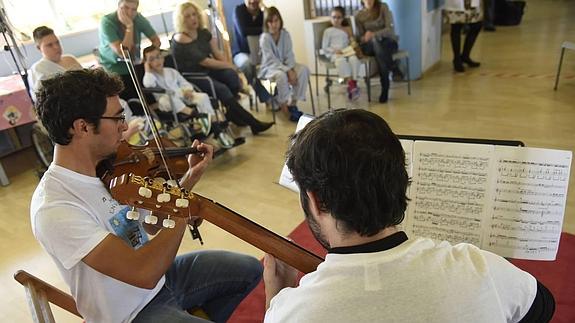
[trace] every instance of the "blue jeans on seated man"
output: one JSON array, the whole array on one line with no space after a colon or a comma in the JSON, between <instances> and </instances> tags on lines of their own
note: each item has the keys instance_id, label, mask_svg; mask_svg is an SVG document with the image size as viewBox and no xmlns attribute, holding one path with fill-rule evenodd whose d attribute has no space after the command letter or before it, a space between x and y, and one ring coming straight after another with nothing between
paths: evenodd
<instances>
[{"instance_id":1,"label":"blue jeans on seated man","mask_svg":"<svg viewBox=\"0 0 575 323\"><path fill-rule=\"evenodd\" d=\"M186 310L200 308L208 314L210 320L217 322L226 322L237 306L251 291L260 281L263 270L261 264L257 259L250 256L224 251L204 250L178 256L166 274L166 283L160 291L140 312L133 321L134 323L179 322L209 322L204 319L189 314Z\"/></svg>"},{"instance_id":2,"label":"blue jeans on seated man","mask_svg":"<svg viewBox=\"0 0 575 323\"><path fill-rule=\"evenodd\" d=\"M361 44L361 50L366 55L374 57L377 63L381 85L381 93L379 101L383 103L387 101L390 83L389 82L389 72L397 70L397 66L392 57L394 53L396 53L398 49L398 45L396 41L390 38L382 37L373 37L369 42ZM366 71L368 76L371 71Z\"/></svg>"},{"instance_id":3,"label":"blue jeans on seated man","mask_svg":"<svg viewBox=\"0 0 575 323\"><path fill-rule=\"evenodd\" d=\"M256 67L251 63L250 59L249 54L243 53L237 53L233 58L234 63L244 74L249 83L253 88L261 103L262 102L268 102L272 97L272 96L256 77Z\"/></svg>"}]
</instances>

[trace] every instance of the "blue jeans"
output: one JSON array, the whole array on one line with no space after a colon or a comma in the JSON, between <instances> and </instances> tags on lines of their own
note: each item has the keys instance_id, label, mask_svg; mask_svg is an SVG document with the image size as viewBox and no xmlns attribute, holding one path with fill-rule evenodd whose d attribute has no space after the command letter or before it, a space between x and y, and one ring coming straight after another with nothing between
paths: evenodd
<instances>
[{"instance_id":1,"label":"blue jeans","mask_svg":"<svg viewBox=\"0 0 575 323\"><path fill-rule=\"evenodd\" d=\"M203 319L188 314L186 310L199 307L207 313L211 320L218 322L225 322L230 316L238 305L260 281L262 273L261 263L255 258L241 254L224 251L207 250L190 253L176 257L173 264L166 273L166 283L160 291L139 313L133 321L134 323L153 322L209 322Z\"/></svg>"}]
</instances>

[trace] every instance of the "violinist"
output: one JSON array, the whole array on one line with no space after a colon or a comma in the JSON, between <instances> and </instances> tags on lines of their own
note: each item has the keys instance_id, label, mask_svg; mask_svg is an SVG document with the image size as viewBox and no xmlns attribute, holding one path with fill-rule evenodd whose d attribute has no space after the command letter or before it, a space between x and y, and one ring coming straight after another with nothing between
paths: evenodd
<instances>
[{"instance_id":1,"label":"violinist","mask_svg":"<svg viewBox=\"0 0 575 323\"><path fill-rule=\"evenodd\" d=\"M34 192L31 203L31 219L33 234L53 259L76 301L78 310L86 322L205 322L205 320L187 313L199 308L213 321L226 321L240 301L254 288L261 278L261 265L255 258L226 251L204 250L176 256L187 225L191 223L198 225L201 220L192 215L188 218L173 218L176 227L169 229L143 224L139 221L127 220L126 214L130 207L121 205L112 197L104 184L96 175L96 165L102 160L115 153L121 143L122 133L126 128L124 112L119 102L118 94L123 90L123 84L120 78L98 69L69 71L43 82L37 97L36 113L55 143L54 160ZM181 187L190 191L199 180L212 159L213 147L195 141L192 146L199 152L186 158L190 168L179 181ZM148 232L156 235L149 239Z\"/></svg>"}]
</instances>

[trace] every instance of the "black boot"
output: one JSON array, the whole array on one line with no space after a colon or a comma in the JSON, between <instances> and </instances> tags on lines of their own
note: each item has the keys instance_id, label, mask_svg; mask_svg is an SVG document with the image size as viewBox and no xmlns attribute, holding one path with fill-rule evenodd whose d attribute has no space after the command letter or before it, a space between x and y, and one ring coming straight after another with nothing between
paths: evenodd
<instances>
[{"instance_id":1,"label":"black boot","mask_svg":"<svg viewBox=\"0 0 575 323\"><path fill-rule=\"evenodd\" d=\"M390 83L389 78L389 71L386 70L380 73L381 93L379 98L379 102L382 103L386 103L388 100L388 96Z\"/></svg>"},{"instance_id":2,"label":"black boot","mask_svg":"<svg viewBox=\"0 0 575 323\"><path fill-rule=\"evenodd\" d=\"M451 30L450 35L453 54L454 59L453 60L453 67L456 72L464 72L464 67L462 63L461 56L461 30L464 24L451 24Z\"/></svg>"},{"instance_id":3,"label":"black boot","mask_svg":"<svg viewBox=\"0 0 575 323\"><path fill-rule=\"evenodd\" d=\"M258 121L253 115L247 111L235 100L232 99L224 103L228 110L226 115L230 121L234 123L239 126L249 126L253 134L255 135L268 129L274 124L273 122L269 123Z\"/></svg>"},{"instance_id":4,"label":"black boot","mask_svg":"<svg viewBox=\"0 0 575 323\"><path fill-rule=\"evenodd\" d=\"M460 57L458 58L453 60L453 66L455 71L461 73L465 71L465 69L463 65L462 59Z\"/></svg>"},{"instance_id":5,"label":"black boot","mask_svg":"<svg viewBox=\"0 0 575 323\"><path fill-rule=\"evenodd\" d=\"M473 61L470 57L470 53L473 47L482 26L481 22L469 24L469 31L466 36L463 48L463 51L461 55L461 61L466 64L472 68L479 67L481 63Z\"/></svg>"}]
</instances>

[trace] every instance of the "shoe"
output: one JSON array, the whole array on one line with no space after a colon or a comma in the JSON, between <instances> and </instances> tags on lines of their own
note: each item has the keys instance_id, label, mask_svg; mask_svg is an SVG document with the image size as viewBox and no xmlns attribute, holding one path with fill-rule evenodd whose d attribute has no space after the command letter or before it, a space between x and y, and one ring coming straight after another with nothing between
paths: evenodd
<instances>
[{"instance_id":1,"label":"shoe","mask_svg":"<svg viewBox=\"0 0 575 323\"><path fill-rule=\"evenodd\" d=\"M465 69L463 65L462 60L454 60L453 63L453 67L455 71L455 72L462 73L466 70Z\"/></svg>"},{"instance_id":2,"label":"shoe","mask_svg":"<svg viewBox=\"0 0 575 323\"><path fill-rule=\"evenodd\" d=\"M388 94L386 93L382 93L379 98L379 103L387 103L388 99Z\"/></svg>"},{"instance_id":3,"label":"shoe","mask_svg":"<svg viewBox=\"0 0 575 323\"><path fill-rule=\"evenodd\" d=\"M253 135L258 135L258 134L267 130L272 126L274 125L274 122L258 122L258 123L250 127Z\"/></svg>"},{"instance_id":4,"label":"shoe","mask_svg":"<svg viewBox=\"0 0 575 323\"><path fill-rule=\"evenodd\" d=\"M209 114L202 114L202 116L199 116L194 119L195 123L199 124L201 133L203 133L206 137L210 133L212 125L211 118Z\"/></svg>"},{"instance_id":5,"label":"shoe","mask_svg":"<svg viewBox=\"0 0 575 323\"><path fill-rule=\"evenodd\" d=\"M479 67L480 65L480 63L472 60L468 57L462 57L461 59L462 63L464 63L469 66L467 67L474 68Z\"/></svg>"},{"instance_id":6,"label":"shoe","mask_svg":"<svg viewBox=\"0 0 575 323\"><path fill-rule=\"evenodd\" d=\"M245 143L245 138L243 137L238 137L234 139L234 143L233 146L235 147L241 145Z\"/></svg>"},{"instance_id":7,"label":"shoe","mask_svg":"<svg viewBox=\"0 0 575 323\"><path fill-rule=\"evenodd\" d=\"M289 120L296 123L303 114L297 107L298 106L288 106L288 110L290 117L289 115Z\"/></svg>"},{"instance_id":8,"label":"shoe","mask_svg":"<svg viewBox=\"0 0 575 323\"><path fill-rule=\"evenodd\" d=\"M227 132L220 132L217 137L218 143L220 144L222 148L229 149L233 147L235 142L234 138L230 136Z\"/></svg>"},{"instance_id":9,"label":"shoe","mask_svg":"<svg viewBox=\"0 0 575 323\"><path fill-rule=\"evenodd\" d=\"M349 80L347 90L348 98L350 101L355 100L359 98L359 88L357 85L357 81L355 80Z\"/></svg>"}]
</instances>

